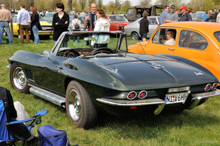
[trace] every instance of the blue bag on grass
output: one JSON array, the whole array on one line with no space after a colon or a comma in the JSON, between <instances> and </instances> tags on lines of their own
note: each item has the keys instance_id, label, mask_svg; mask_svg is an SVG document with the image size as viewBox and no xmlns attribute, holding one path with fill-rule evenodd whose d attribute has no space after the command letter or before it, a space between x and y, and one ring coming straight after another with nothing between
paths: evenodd
<instances>
[{"instance_id":1,"label":"blue bag on grass","mask_svg":"<svg viewBox=\"0 0 220 146\"><path fill-rule=\"evenodd\" d=\"M48 125L44 125L42 126L37 130L39 135L40 145L41 146L69 146L69 143L67 139L67 135L66 131L58 130L53 127L54 126Z\"/></svg>"}]
</instances>

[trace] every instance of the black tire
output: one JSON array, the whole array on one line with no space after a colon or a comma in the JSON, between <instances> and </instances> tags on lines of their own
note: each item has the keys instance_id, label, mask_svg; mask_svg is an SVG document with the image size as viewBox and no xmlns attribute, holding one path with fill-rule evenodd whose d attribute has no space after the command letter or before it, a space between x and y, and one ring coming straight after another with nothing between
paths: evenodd
<instances>
[{"instance_id":1,"label":"black tire","mask_svg":"<svg viewBox=\"0 0 220 146\"><path fill-rule=\"evenodd\" d=\"M81 128L87 129L92 128L96 125L97 121L97 118L98 114L87 92L83 86L79 83L75 81L71 81L68 86L66 92L66 110L69 118L71 122Z\"/></svg>"},{"instance_id":2,"label":"black tire","mask_svg":"<svg viewBox=\"0 0 220 146\"><path fill-rule=\"evenodd\" d=\"M42 35L44 36L39 36L40 39L44 40L48 40L50 37L50 35Z\"/></svg>"},{"instance_id":3,"label":"black tire","mask_svg":"<svg viewBox=\"0 0 220 146\"><path fill-rule=\"evenodd\" d=\"M131 35L131 39L134 40L139 40L139 36L137 32L132 32Z\"/></svg>"},{"instance_id":4,"label":"black tire","mask_svg":"<svg viewBox=\"0 0 220 146\"><path fill-rule=\"evenodd\" d=\"M13 63L10 68L10 81L13 88L18 91L22 93L29 93L29 91L30 85L29 87L28 82L22 69L20 65L16 63Z\"/></svg>"}]
</instances>

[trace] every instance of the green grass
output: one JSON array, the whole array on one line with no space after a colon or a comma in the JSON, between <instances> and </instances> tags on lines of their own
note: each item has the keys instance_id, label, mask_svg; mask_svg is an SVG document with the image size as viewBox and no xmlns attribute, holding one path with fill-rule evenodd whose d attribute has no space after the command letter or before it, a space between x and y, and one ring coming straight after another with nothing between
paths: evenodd
<instances>
[{"instance_id":1,"label":"green grass","mask_svg":"<svg viewBox=\"0 0 220 146\"><path fill-rule=\"evenodd\" d=\"M53 46L53 40L41 40L41 44L32 44L34 43L20 45L19 39L15 38L13 45L6 44L0 45L0 64L1 62L0 71L0 85L10 90L13 97L14 101L19 101L24 105L26 110L30 115L34 115L37 110L49 110L48 114L42 118L42 123L34 128L36 136L37 134L37 129L42 125L52 125L58 129L67 131L68 137L71 144L88 145L112 145L116 146L124 145L129 146L144 145L142 146L151 145L153 146L170 145L174 146L179 145L196 145L200 146L212 145L216 146L220 144L220 97L211 98L204 104L192 110L185 110L181 115L163 114L158 116L140 115L129 117L121 117L109 115L100 117L98 125L94 129L88 130L84 130L75 126L70 122L64 109L48 102L31 94L23 94L16 91L11 87L9 76L9 69L5 67L8 65L7 59L15 52L19 50L25 50L33 52L40 52L51 49ZM137 42L129 40L129 43L135 43ZM5 37L2 43L6 43Z\"/></svg>"}]
</instances>

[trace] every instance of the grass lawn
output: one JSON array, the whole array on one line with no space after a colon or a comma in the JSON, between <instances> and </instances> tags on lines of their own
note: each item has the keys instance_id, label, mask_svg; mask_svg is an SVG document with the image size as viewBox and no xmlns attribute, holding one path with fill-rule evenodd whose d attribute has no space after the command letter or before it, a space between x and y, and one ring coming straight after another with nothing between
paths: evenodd
<instances>
[{"instance_id":1,"label":"grass lawn","mask_svg":"<svg viewBox=\"0 0 220 146\"><path fill-rule=\"evenodd\" d=\"M53 40L40 40L41 44L34 44L31 40L31 43L20 45L20 41L15 37L13 45L6 44L5 36L3 40L4 45L0 45L0 64L1 62L0 71L0 86L4 87L10 90L13 97L14 101L20 101L25 107L30 116L35 114L36 111L41 110L48 110L49 112L46 116L42 117L42 123L34 128L35 132L35 135L38 135L36 130L42 125L52 125L58 129L67 131L68 137L71 145L77 144L82 145L112 145L110 146L124 145L128 146L141 145L145 146L150 145L154 146L169 145L175 146L176 145L216 145L214 146L220 145L220 97L211 98L204 104L192 110L185 110L181 115L164 114L164 113L158 116L140 115L129 117L119 117L110 115L102 116L99 120L98 126L90 130L84 130L73 125L69 120L65 110L42 99L31 94L23 94L16 91L11 87L9 76L9 69L5 67L9 64L7 60L13 53L19 50L27 50L33 52L40 52L51 49L53 46ZM128 40L130 44L135 43L135 41Z\"/></svg>"}]
</instances>

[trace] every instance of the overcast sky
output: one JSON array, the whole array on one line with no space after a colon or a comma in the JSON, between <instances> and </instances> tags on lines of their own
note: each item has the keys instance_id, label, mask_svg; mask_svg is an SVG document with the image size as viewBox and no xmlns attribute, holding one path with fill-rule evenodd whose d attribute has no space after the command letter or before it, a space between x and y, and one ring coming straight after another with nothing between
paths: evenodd
<instances>
[{"instance_id":1,"label":"overcast sky","mask_svg":"<svg viewBox=\"0 0 220 146\"><path fill-rule=\"evenodd\" d=\"M130 0L132 6L139 5L141 0ZM109 1L116 1L114 0L103 0L103 4L105 5L109 3ZM182 2L187 2L190 0L182 0ZM125 1L126 0L119 0L121 3ZM152 0L153 4L156 0Z\"/></svg>"}]
</instances>

